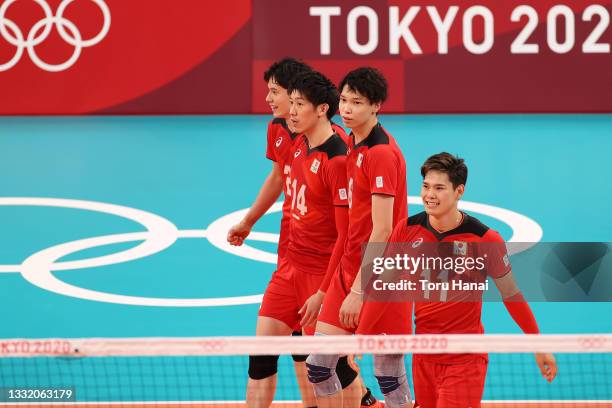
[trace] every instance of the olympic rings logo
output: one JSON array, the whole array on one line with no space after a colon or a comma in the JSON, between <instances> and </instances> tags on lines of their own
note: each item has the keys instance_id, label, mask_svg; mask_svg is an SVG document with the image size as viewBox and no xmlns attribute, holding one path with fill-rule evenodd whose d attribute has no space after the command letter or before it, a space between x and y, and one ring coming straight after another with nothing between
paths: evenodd
<instances>
[{"instance_id":1,"label":"olympic rings logo","mask_svg":"<svg viewBox=\"0 0 612 408\"><path fill-rule=\"evenodd\" d=\"M122 295L88 289L70 284L57 278L52 272L107 266L141 259L158 253L170 247L180 238L195 239L207 239L211 245L227 253L252 260L276 265L277 254L252 247L249 242L256 241L272 243L278 242L279 234L252 231L242 247L231 247L226 240L227 232L231 226L240 221L248 211L248 208L233 212L216 219L205 229L180 230L169 220L161 216L139 209L101 202L54 198L18 197L0 197L0 206L30 206L78 209L111 215L132 221L142 226L145 231L91 237L63 243L41 250L29 256L20 264L0 264L0 273L20 273L25 280L37 287L61 295L94 301L142 306L183 307L203 307L254 304L261 302L263 294L210 298L159 298ZM513 231L511 242L535 243L541 240L544 231L533 219L506 209L462 200L460 209L493 217L508 225ZM139 242L136 246L107 255L69 261L59 260L78 252L109 245L129 242ZM267 213L281 212L283 202L276 202ZM409 196L408 204L421 205L421 198ZM523 247L513 252L527 249Z\"/></svg>"},{"instance_id":2,"label":"olympic rings logo","mask_svg":"<svg viewBox=\"0 0 612 408\"><path fill-rule=\"evenodd\" d=\"M226 347L227 345L227 341L223 339L213 339L209 340L205 340L200 343L201 346L204 352L214 352L219 353L223 351Z\"/></svg>"},{"instance_id":3,"label":"olympic rings logo","mask_svg":"<svg viewBox=\"0 0 612 408\"><path fill-rule=\"evenodd\" d=\"M75 0L62 0L54 16L48 3L44 0L34 0L43 10L45 17L34 24L26 36L16 23L6 17L7 10L16 0L5 0L0 7L0 36L7 42L16 47L16 51L14 55L8 62L0 63L0 72L13 68L20 61L25 49L34 64L41 69L50 72L58 72L66 70L75 64L84 48L94 46L103 40L110 29L111 19L110 11L104 0L91 0L101 9L104 19L102 27L98 34L90 39L83 39L81 33L75 24L64 17L65 9ZM72 55L65 62L58 64L50 64L42 60L36 52L35 48L48 38L54 25L62 39L74 48Z\"/></svg>"},{"instance_id":4,"label":"olympic rings logo","mask_svg":"<svg viewBox=\"0 0 612 408\"><path fill-rule=\"evenodd\" d=\"M579 341L581 347L586 350L594 350L601 349L606 345L607 341L608 340L604 337L583 337L585 338L580 338Z\"/></svg>"}]
</instances>

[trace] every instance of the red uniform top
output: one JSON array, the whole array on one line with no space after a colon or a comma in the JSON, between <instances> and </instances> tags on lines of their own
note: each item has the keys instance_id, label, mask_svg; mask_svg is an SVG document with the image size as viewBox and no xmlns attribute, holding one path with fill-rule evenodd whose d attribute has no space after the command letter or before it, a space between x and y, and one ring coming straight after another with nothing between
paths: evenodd
<instances>
[{"instance_id":1,"label":"red uniform top","mask_svg":"<svg viewBox=\"0 0 612 408\"><path fill-rule=\"evenodd\" d=\"M335 132L325 143L315 148L309 148L306 137L296 148L290 174L291 180L287 183L290 193L285 195L290 199L291 218L290 235L287 256L292 266L303 272L315 274L325 274L337 237L334 206L348 206L348 196L346 174L346 156L348 149L344 138Z\"/></svg>"},{"instance_id":2,"label":"red uniform top","mask_svg":"<svg viewBox=\"0 0 612 408\"><path fill-rule=\"evenodd\" d=\"M289 230L291 214L291 205L292 201L290 196L291 192L290 170L295 150L302 141L302 137L298 137L298 134L290 131L284 118L276 118L268 123L266 157L279 165L285 177L285 198L283 203L280 233L277 252L279 259L285 256L289 240ZM348 141L348 137L342 127L332 123L333 130L343 138L343 140Z\"/></svg>"},{"instance_id":3,"label":"red uniform top","mask_svg":"<svg viewBox=\"0 0 612 408\"><path fill-rule=\"evenodd\" d=\"M359 271L361 260L362 245L368 242L373 228L372 219L372 194L378 194L394 196L393 221L394 227L400 219L407 218L407 203L406 164L402 153L395 140L381 125L377 124L366 138L358 144L354 144L354 137L352 138L350 151L347 160L347 173L349 193L349 225L345 251L341 261L342 272L353 279Z\"/></svg>"},{"instance_id":4,"label":"red uniform top","mask_svg":"<svg viewBox=\"0 0 612 408\"><path fill-rule=\"evenodd\" d=\"M276 118L268 123L266 157L278 164L286 177L289 178L290 166L293 158L293 154L295 147L301 140L297 133L290 132L285 119L281 118ZM285 199L283 205L279 241L277 250L279 259L285 256L289 239L289 230L290 218L291 200L285 192Z\"/></svg>"},{"instance_id":5,"label":"red uniform top","mask_svg":"<svg viewBox=\"0 0 612 408\"><path fill-rule=\"evenodd\" d=\"M445 242L452 243L453 251L458 250L461 255L475 258L484 256L484 268L467 270L463 279L476 283L484 283L487 277L498 278L510 272L511 268L503 238L496 231L491 229L472 216L465 214L463 222L455 229L442 233L437 232L429 223L429 218L424 211L401 222L395 227L390 242L419 243L428 243ZM415 334L483 334L484 330L481 320L482 300L482 292L466 291L455 291L451 289L452 293L435 292L432 296L446 296L450 301L436 301L432 298L430 302L416 302L415 307ZM441 359L455 361L465 358L465 355L442 354L421 355L422 358ZM439 271L426 278L431 282L452 279L447 274L456 272ZM470 243L490 243L494 245L470 245ZM446 272L446 276L439 275Z\"/></svg>"}]
</instances>

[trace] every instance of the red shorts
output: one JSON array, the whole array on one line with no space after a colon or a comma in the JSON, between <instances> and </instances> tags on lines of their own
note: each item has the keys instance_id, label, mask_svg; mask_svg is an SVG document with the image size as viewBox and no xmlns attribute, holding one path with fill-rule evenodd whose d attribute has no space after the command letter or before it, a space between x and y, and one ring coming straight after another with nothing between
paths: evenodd
<instances>
[{"instance_id":1,"label":"red shorts","mask_svg":"<svg viewBox=\"0 0 612 408\"><path fill-rule=\"evenodd\" d=\"M259 316L263 316L273 318L282 321L294 330L299 330L301 317L298 312L304 304L307 299L318 291L324 278L323 274L312 274L301 272L297 269L291 266L287 260L283 257L279 262L277 271L273 274L265 292L259 312ZM303 328L305 333L310 335L314 334L314 326Z\"/></svg>"},{"instance_id":2,"label":"red shorts","mask_svg":"<svg viewBox=\"0 0 612 408\"><path fill-rule=\"evenodd\" d=\"M412 369L416 402L415 407L422 408L480 408L483 393L488 362L485 357L477 356L470 358L466 362L448 364L437 360L433 360L414 354L413 358Z\"/></svg>"},{"instance_id":3,"label":"red shorts","mask_svg":"<svg viewBox=\"0 0 612 408\"><path fill-rule=\"evenodd\" d=\"M372 335L385 334L389 335L402 334L412 334L412 302L391 302L369 301L364 302L360 315L358 329L353 329L345 327L340 323L339 314L342 303L348 294L355 278L343 273L340 265L339 265L327 291L324 299L322 309L318 319L320 321L353 333L367 335Z\"/></svg>"}]
</instances>

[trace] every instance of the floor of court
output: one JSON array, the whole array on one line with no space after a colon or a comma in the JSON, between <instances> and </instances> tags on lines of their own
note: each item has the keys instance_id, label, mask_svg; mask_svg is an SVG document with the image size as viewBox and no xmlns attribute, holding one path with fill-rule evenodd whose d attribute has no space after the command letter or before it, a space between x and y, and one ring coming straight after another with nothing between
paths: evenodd
<instances>
[{"instance_id":1,"label":"floor of court","mask_svg":"<svg viewBox=\"0 0 612 408\"><path fill-rule=\"evenodd\" d=\"M279 212L266 215L257 226L248 255L227 252L222 246L222 234L236 216L231 214L249 207L271 166L265 155L265 134L268 116L123 117L0 117L0 220L0 305L3 311L0 338L122 337L252 335L260 296L274 267L274 234L278 232ZM612 192L608 178L612 115L382 115L381 122L395 136L407 159L409 196L417 197L420 185L419 165L430 155L444 150L465 158L470 171L464 200L514 212L533 220L543 231L542 241L610 241ZM533 308L543 333L612 333L612 303L536 303ZM520 333L501 304L484 305L483 322L488 333ZM123 262L115 253L129 253L144 241L148 224L163 250L140 257L136 248L133 261ZM509 238L527 224L508 225L494 212L471 213ZM235 378L235 389L228 393L227 400L242 400L244 378ZM585 390L567 397L574 399L591 399L600 392ZM519 389L509 391L503 399L531 399ZM163 235L174 228L177 242L163 242ZM11 385L6 374L0 376L0 386ZM411 203L408 211L413 214L423 208ZM297 400L296 389L283 399ZM484 398L495 399L491 389L487 388ZM534 364L530 379L539 380ZM289 371L279 381L291 381ZM538 389L530 388L532 395L539 395ZM64 266L53 270L53 262Z\"/></svg>"}]
</instances>

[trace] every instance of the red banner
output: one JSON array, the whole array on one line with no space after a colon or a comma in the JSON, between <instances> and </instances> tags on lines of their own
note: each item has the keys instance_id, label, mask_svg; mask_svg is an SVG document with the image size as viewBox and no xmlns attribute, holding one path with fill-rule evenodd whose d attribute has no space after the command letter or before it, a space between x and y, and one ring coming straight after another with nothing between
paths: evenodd
<instances>
[{"instance_id":1,"label":"red banner","mask_svg":"<svg viewBox=\"0 0 612 408\"><path fill-rule=\"evenodd\" d=\"M228 2L184 0L174 5L157 0L0 0L0 114L167 113L268 113L262 73L272 61L289 55L301 58L337 81L352 68L370 64L384 71L391 88L384 112L436 113L441 112L612 112L611 0L561 2L553 0L530 1L426 1L374 0L367 3L349 0L333 1L232 0Z\"/></svg>"},{"instance_id":2,"label":"red banner","mask_svg":"<svg viewBox=\"0 0 612 408\"><path fill-rule=\"evenodd\" d=\"M225 92L224 82L232 82L241 77L250 64L250 30L251 0L216 2L193 0L181 0L180 5L158 0L36 0L3 0L0 11L0 65L1 114L34 113L71 114L94 112L123 113L159 113L244 112L250 109L248 101L242 102L234 96L218 97ZM246 90L250 87L248 79L243 84ZM12 61L12 55L21 55Z\"/></svg>"}]
</instances>

